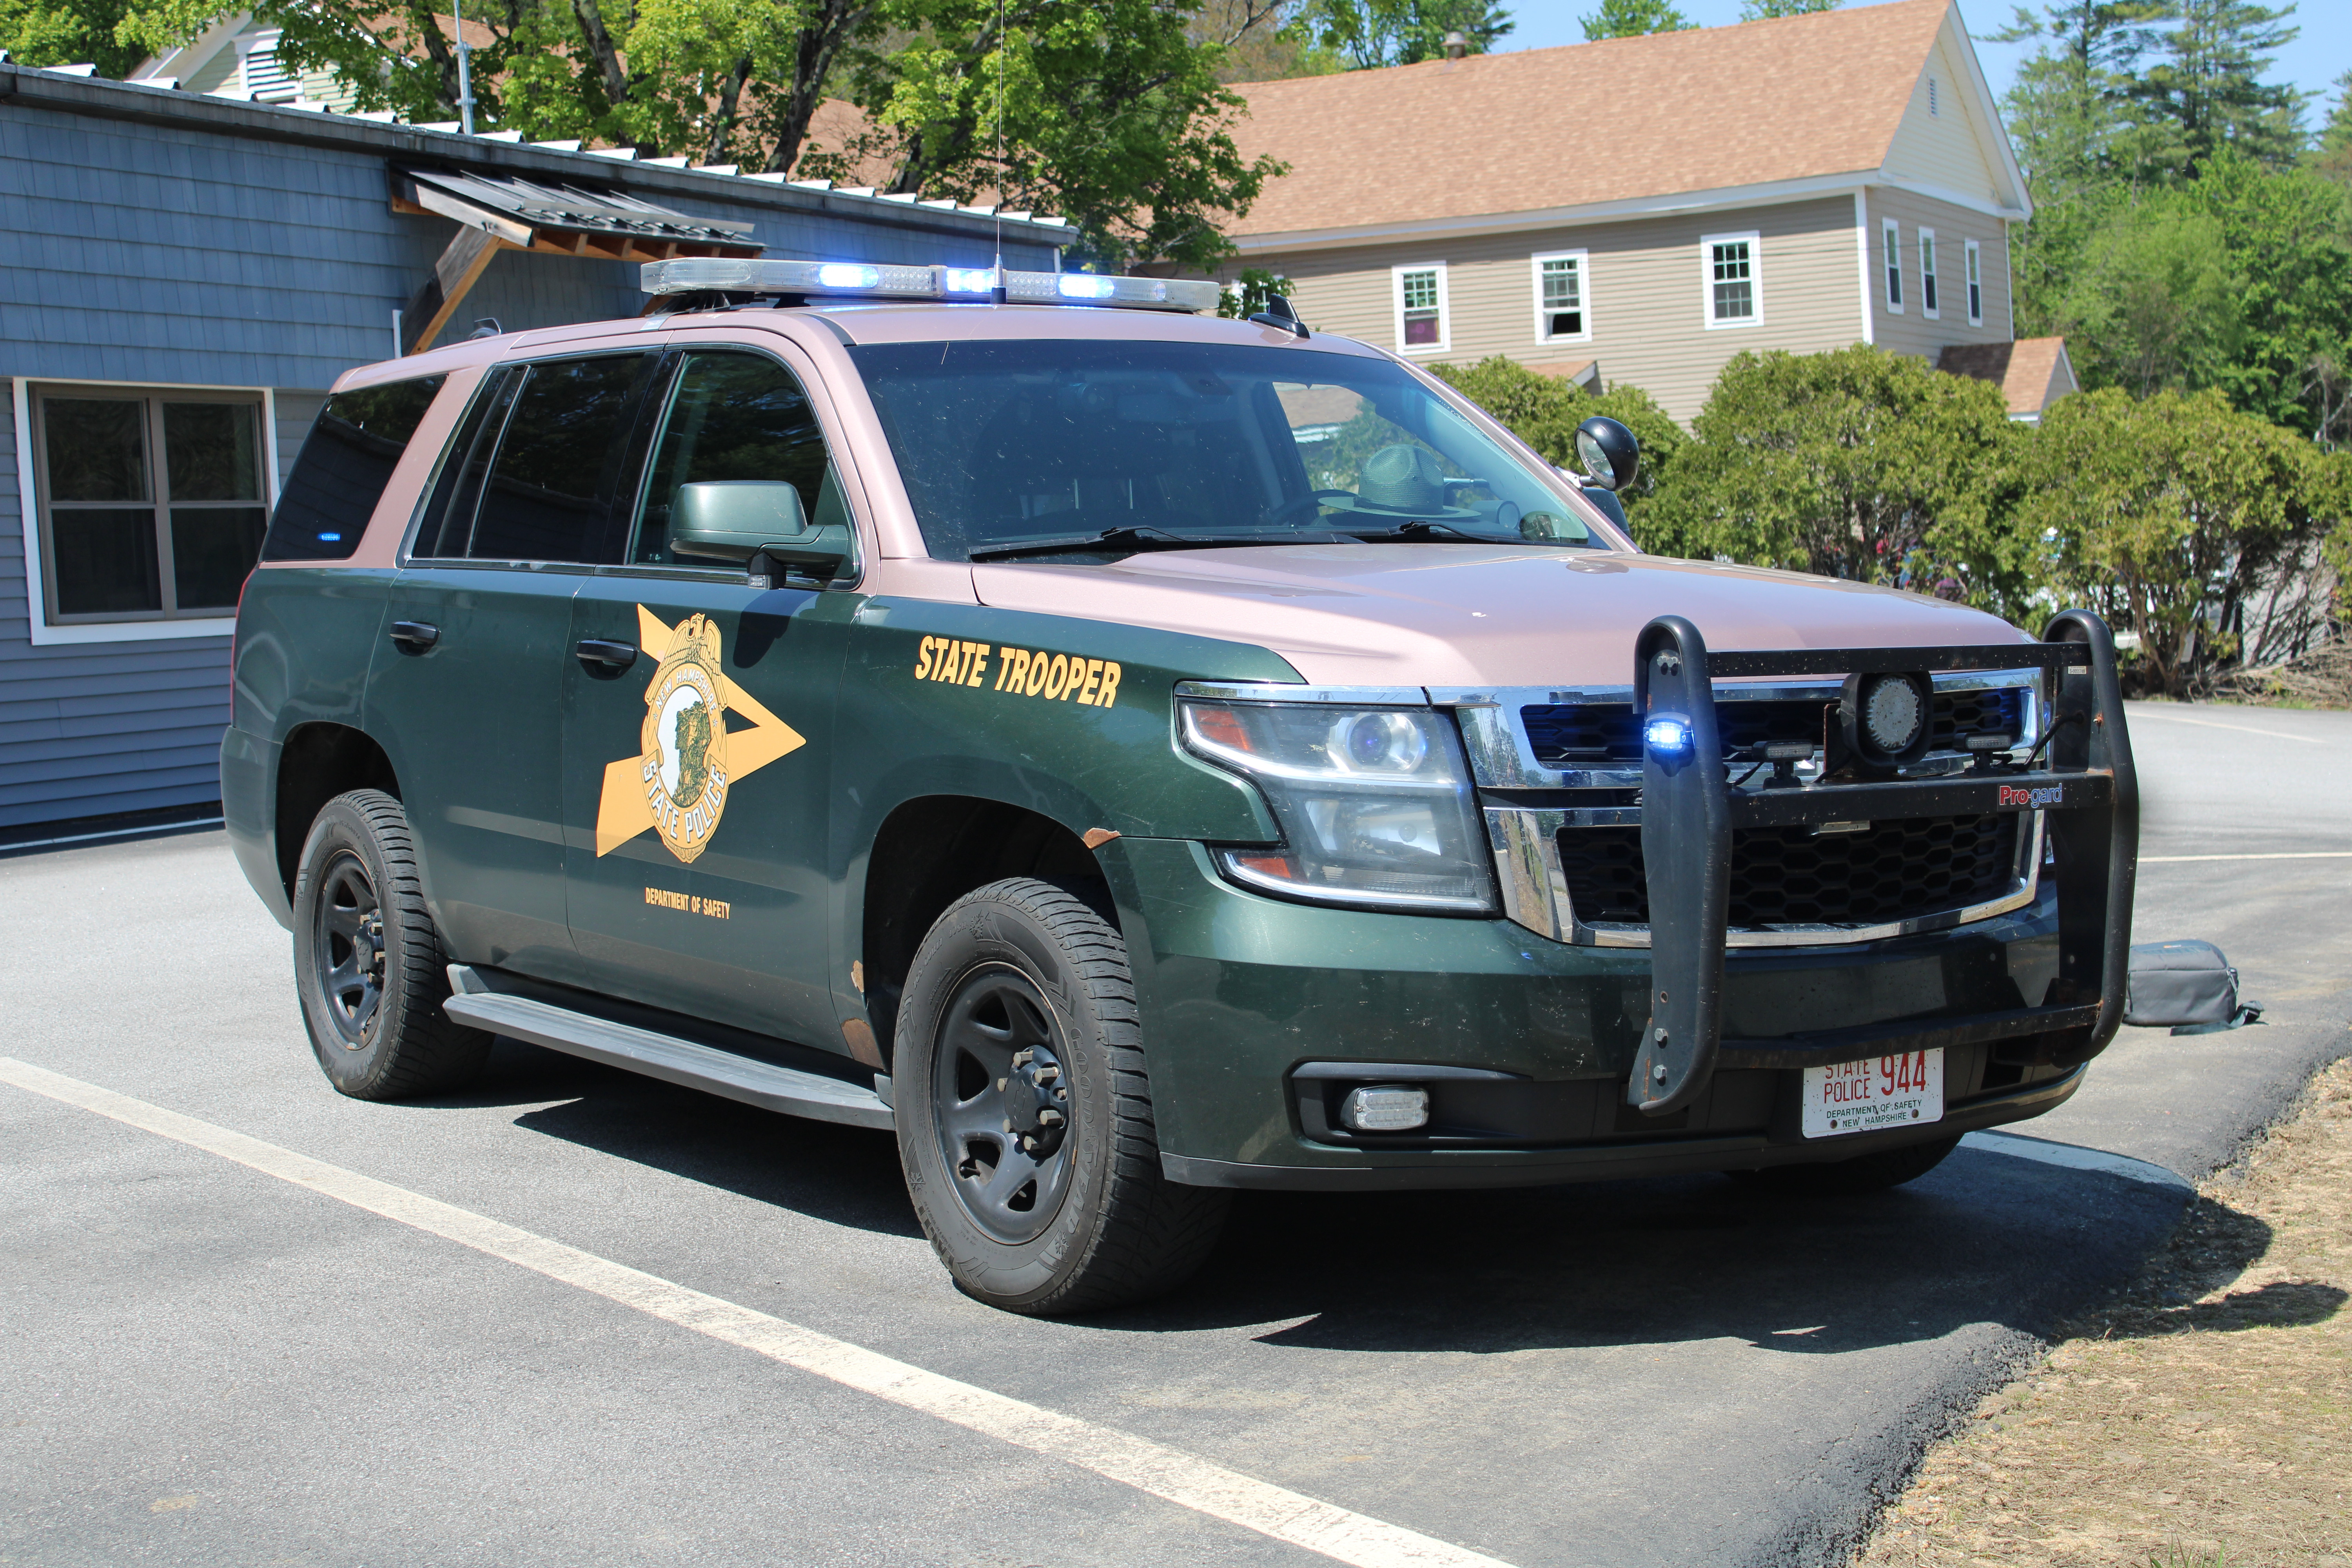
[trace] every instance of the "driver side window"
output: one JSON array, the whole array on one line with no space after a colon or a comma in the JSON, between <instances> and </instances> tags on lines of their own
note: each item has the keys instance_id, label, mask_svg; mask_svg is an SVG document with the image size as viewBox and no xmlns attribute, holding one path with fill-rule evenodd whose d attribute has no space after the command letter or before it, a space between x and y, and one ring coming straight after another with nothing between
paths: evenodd
<instances>
[{"instance_id":1,"label":"driver side window","mask_svg":"<svg viewBox=\"0 0 2352 1568\"><path fill-rule=\"evenodd\" d=\"M636 564L709 565L700 558L677 558L670 550L669 531L676 493L683 484L717 480L785 480L799 491L804 513L814 523L848 522L849 517L817 420L799 381L786 367L760 353L739 352L697 352L685 356L672 384L632 531L629 561Z\"/></svg>"}]
</instances>

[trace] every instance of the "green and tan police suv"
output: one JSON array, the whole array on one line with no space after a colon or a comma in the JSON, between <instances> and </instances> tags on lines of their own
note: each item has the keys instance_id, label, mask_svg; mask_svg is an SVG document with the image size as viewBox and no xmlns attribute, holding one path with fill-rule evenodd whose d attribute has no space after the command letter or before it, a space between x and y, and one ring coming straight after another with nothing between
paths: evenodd
<instances>
[{"instance_id":1,"label":"green and tan police suv","mask_svg":"<svg viewBox=\"0 0 2352 1568\"><path fill-rule=\"evenodd\" d=\"M1870 1190L1925 1173L1969 1131L2032 1117L2067 1100L2120 1022L2136 839L2135 784L2107 629L2071 611L2032 637L1970 608L1874 586L1638 552L1614 500L1637 458L1622 426L1590 421L1576 476L1554 468L1441 383L1375 347L1312 332L1283 304L1246 322L1214 318L1215 286L1159 279L799 262L690 260L649 265L644 318L472 341L342 377L296 462L240 605L221 784L232 840L249 881L292 934L300 1011L328 1079L367 1100L432 1094L464 1083L501 1035L791 1114L895 1132L920 1220L962 1289L1016 1311L1076 1312L1163 1290L1202 1263L1234 1189L1470 1189L1699 1170L1819 1190Z\"/></svg>"}]
</instances>

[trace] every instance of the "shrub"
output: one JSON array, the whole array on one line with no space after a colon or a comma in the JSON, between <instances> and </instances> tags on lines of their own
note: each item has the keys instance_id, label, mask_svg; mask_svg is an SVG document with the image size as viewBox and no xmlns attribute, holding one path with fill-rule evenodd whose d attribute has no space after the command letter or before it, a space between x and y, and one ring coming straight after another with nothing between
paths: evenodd
<instances>
[{"instance_id":1,"label":"shrub","mask_svg":"<svg viewBox=\"0 0 2352 1568\"><path fill-rule=\"evenodd\" d=\"M1564 378L1540 374L1507 356L1495 356L1467 367L1442 364L1431 366L1433 372L1499 421L1554 466L1577 470L1573 435L1580 422L1597 415L1617 419L1630 429L1641 445L1642 463L1635 482L1620 495L1633 518L1634 509L1655 492L1689 438L1644 390L1620 383L1597 396Z\"/></svg>"}]
</instances>

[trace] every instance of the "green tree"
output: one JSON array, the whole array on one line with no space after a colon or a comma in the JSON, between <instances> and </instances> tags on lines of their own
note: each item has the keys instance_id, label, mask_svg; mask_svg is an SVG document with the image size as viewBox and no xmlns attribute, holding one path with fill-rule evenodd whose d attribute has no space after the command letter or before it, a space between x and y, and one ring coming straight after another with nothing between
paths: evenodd
<instances>
[{"instance_id":1,"label":"green tree","mask_svg":"<svg viewBox=\"0 0 2352 1568\"><path fill-rule=\"evenodd\" d=\"M2259 621L2288 575L2300 574L2315 552L2318 530L2314 506L2332 475L2332 462L2303 440L2262 419L2238 413L2216 392L2165 392L2140 401L2110 387L2063 400L2049 411L2029 446L2018 531L2050 542L2043 571L2057 597L2097 608L2112 624L2137 636L2137 669L2145 688L2180 695L2199 671L2235 661L2249 651L2249 613Z\"/></svg>"},{"instance_id":2,"label":"green tree","mask_svg":"<svg viewBox=\"0 0 2352 1568\"><path fill-rule=\"evenodd\" d=\"M478 123L519 131L534 140L574 137L658 154L840 177L875 161L891 170L887 188L1065 214L1081 226L1087 257L1118 266L1150 259L1205 268L1228 252L1218 226L1247 209L1279 163L1242 158L1227 128L1243 101L1218 81L1227 45L1192 35L1203 0L476 0L466 19L488 34L471 61ZM438 0L260 0L256 17L285 30L279 56L293 68L330 68L352 88L361 110L389 109L417 121L457 118L457 58ZM218 0L155 0L125 21L125 36L157 49L191 37L213 19ZM866 130L852 146L811 156L806 130L822 100L845 94L866 113Z\"/></svg>"},{"instance_id":3,"label":"green tree","mask_svg":"<svg viewBox=\"0 0 2352 1568\"><path fill-rule=\"evenodd\" d=\"M1291 28L1318 47L1342 59L1349 68L1379 68L1444 58L1447 34L1460 32L1468 53L1486 53L1516 26L1507 11L1491 0L1307 0Z\"/></svg>"},{"instance_id":4,"label":"green tree","mask_svg":"<svg viewBox=\"0 0 2352 1568\"><path fill-rule=\"evenodd\" d=\"M2337 98L2317 134L2310 163L2315 171L2340 184L2352 186L2352 70L2347 70L2333 83Z\"/></svg>"},{"instance_id":5,"label":"green tree","mask_svg":"<svg viewBox=\"0 0 2352 1568\"><path fill-rule=\"evenodd\" d=\"M142 47L119 40L117 34L125 10L123 0L0 0L0 47L15 64L42 68L81 63L94 64L100 75L120 79L136 66L147 52Z\"/></svg>"},{"instance_id":6,"label":"green tree","mask_svg":"<svg viewBox=\"0 0 2352 1568\"><path fill-rule=\"evenodd\" d=\"M2029 614L2035 583L2033 556L2010 521L2017 500L2016 448L2022 437L1996 386L1933 371L1922 359L1857 343L1824 353L1742 353L1727 364L1693 426L1693 437L1638 524L1645 546L1664 553L1717 557L1936 593L2018 619Z\"/></svg>"},{"instance_id":7,"label":"green tree","mask_svg":"<svg viewBox=\"0 0 2352 1568\"><path fill-rule=\"evenodd\" d=\"M1843 0L1743 0L1740 17L1743 22L1815 14L1837 8Z\"/></svg>"},{"instance_id":8,"label":"green tree","mask_svg":"<svg viewBox=\"0 0 2352 1568\"><path fill-rule=\"evenodd\" d=\"M2141 397L2161 389L2212 385L2221 376L2242 345L2243 279L2233 269L2221 223L2188 202L2160 195L2120 205L2087 239L2059 306L2074 365L2089 385L2119 385Z\"/></svg>"},{"instance_id":9,"label":"green tree","mask_svg":"<svg viewBox=\"0 0 2352 1568\"><path fill-rule=\"evenodd\" d=\"M2158 36L2158 56L2124 89L2137 113L2131 154L2144 175L2189 177L2226 147L2281 168L2294 162L2305 142L2300 122L2303 95L2291 85L2262 81L2276 52L2295 39L2300 29L2287 23L2295 5L2272 8L2243 0L2174 0L2164 17L2178 25Z\"/></svg>"},{"instance_id":10,"label":"green tree","mask_svg":"<svg viewBox=\"0 0 2352 1568\"><path fill-rule=\"evenodd\" d=\"M1222 318L1245 320L1266 310L1269 295L1291 296L1296 287L1292 280L1262 268L1244 268L1220 296L1217 313Z\"/></svg>"},{"instance_id":11,"label":"green tree","mask_svg":"<svg viewBox=\"0 0 2352 1568\"><path fill-rule=\"evenodd\" d=\"M1579 17L1586 42L1690 29L1697 26L1666 0L1602 0L1597 12Z\"/></svg>"},{"instance_id":12,"label":"green tree","mask_svg":"<svg viewBox=\"0 0 2352 1568\"><path fill-rule=\"evenodd\" d=\"M1466 367L1436 363L1431 370L1496 419L1554 466L1577 470L1574 434L1579 423L1598 414L1624 423L1641 445L1641 463L1635 482L1620 494L1638 531L1643 504L1658 490L1689 437L1643 389L1620 383L1595 396L1565 378L1538 373L1507 356L1495 356Z\"/></svg>"}]
</instances>

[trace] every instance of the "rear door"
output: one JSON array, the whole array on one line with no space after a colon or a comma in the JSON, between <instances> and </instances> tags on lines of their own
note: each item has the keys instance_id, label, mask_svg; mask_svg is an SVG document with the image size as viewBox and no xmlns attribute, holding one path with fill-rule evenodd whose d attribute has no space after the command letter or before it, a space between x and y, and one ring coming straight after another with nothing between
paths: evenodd
<instances>
[{"instance_id":1,"label":"rear door","mask_svg":"<svg viewBox=\"0 0 2352 1568\"><path fill-rule=\"evenodd\" d=\"M788 480L814 521L848 521L842 488L800 374L772 353L747 348L699 347L676 356L662 381L646 471L626 509L620 562L585 582L572 605L572 635L580 652L564 669L569 906L572 940L601 991L835 1051L844 1047L827 978L826 828L835 693L856 594L807 586L751 587L743 567L677 557L668 545L670 509L679 485L704 480Z\"/></svg>"},{"instance_id":2,"label":"rear door","mask_svg":"<svg viewBox=\"0 0 2352 1568\"><path fill-rule=\"evenodd\" d=\"M391 755L420 852L425 892L452 958L562 980L580 978L564 910L561 717L563 673L572 666L571 601L606 552L614 494L625 469L640 399L659 362L656 352L589 354L504 366L487 378L445 459L410 555L392 584L368 689L369 727Z\"/></svg>"}]
</instances>

